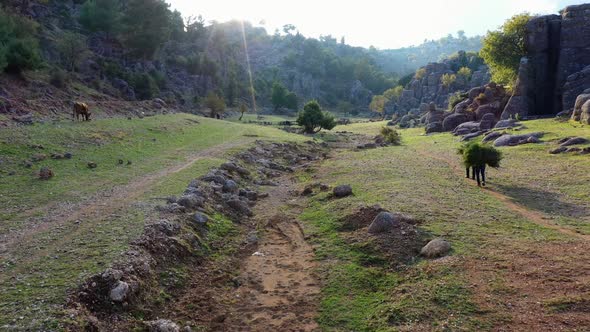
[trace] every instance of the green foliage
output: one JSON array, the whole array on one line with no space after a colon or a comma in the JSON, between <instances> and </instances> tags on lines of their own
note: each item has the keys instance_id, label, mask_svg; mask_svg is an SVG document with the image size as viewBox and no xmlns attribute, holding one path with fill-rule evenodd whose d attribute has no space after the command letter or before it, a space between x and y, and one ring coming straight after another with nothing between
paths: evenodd
<instances>
[{"instance_id":1,"label":"green foliage","mask_svg":"<svg viewBox=\"0 0 590 332\"><path fill-rule=\"evenodd\" d=\"M521 58L526 55L525 40L525 27L532 17L528 12L514 16L505 22L500 30L488 32L483 41L483 46L480 52L481 56L489 66L492 76L492 80L501 84L513 85L516 79Z\"/></svg>"},{"instance_id":2,"label":"green foliage","mask_svg":"<svg viewBox=\"0 0 590 332\"><path fill-rule=\"evenodd\" d=\"M298 103L296 94L288 91L288 89L278 82L274 82L272 87L271 98L272 103L276 111L277 110L282 107L285 107L289 109L296 109Z\"/></svg>"},{"instance_id":3,"label":"green foliage","mask_svg":"<svg viewBox=\"0 0 590 332\"><path fill-rule=\"evenodd\" d=\"M414 73L411 73L404 76L399 79L398 84L403 87L407 86L412 80L414 77Z\"/></svg>"},{"instance_id":4,"label":"green foliage","mask_svg":"<svg viewBox=\"0 0 590 332\"><path fill-rule=\"evenodd\" d=\"M384 109L386 102L387 104L388 99L382 95L376 95L374 96L373 96L372 100L369 106L369 109L374 112L382 114L384 113Z\"/></svg>"},{"instance_id":5,"label":"green foliage","mask_svg":"<svg viewBox=\"0 0 590 332\"><path fill-rule=\"evenodd\" d=\"M450 111L454 109L456 105L465 100L468 98L468 94L464 93L463 93L459 91L453 94L449 97L448 108Z\"/></svg>"},{"instance_id":6,"label":"green foliage","mask_svg":"<svg viewBox=\"0 0 590 332\"><path fill-rule=\"evenodd\" d=\"M69 78L67 72L60 68L54 68L50 73L50 84L58 88L62 88L62 89L66 87L69 80Z\"/></svg>"},{"instance_id":7,"label":"green foliage","mask_svg":"<svg viewBox=\"0 0 590 332\"><path fill-rule=\"evenodd\" d=\"M336 122L334 117L331 113L322 111L321 107L317 101L314 100L307 103L304 107L303 111L299 113L297 120L296 120L298 125L303 127L305 133L317 133L322 129L331 130L336 126Z\"/></svg>"},{"instance_id":8,"label":"green foliage","mask_svg":"<svg viewBox=\"0 0 590 332\"><path fill-rule=\"evenodd\" d=\"M120 20L121 18L119 0L87 0L83 5L78 20L83 27L92 32L102 31L108 33L108 34L115 33L120 29Z\"/></svg>"},{"instance_id":9,"label":"green foliage","mask_svg":"<svg viewBox=\"0 0 590 332\"><path fill-rule=\"evenodd\" d=\"M146 59L151 59L163 43L168 40L171 32L169 4L162 0L129 0L122 19L123 26L122 33L125 44L132 50L132 54L138 57Z\"/></svg>"},{"instance_id":10,"label":"green foliage","mask_svg":"<svg viewBox=\"0 0 590 332\"><path fill-rule=\"evenodd\" d=\"M421 68L417 70L414 76L414 77L416 80L420 80L425 77L426 73L426 69L425 68Z\"/></svg>"},{"instance_id":11,"label":"green foliage","mask_svg":"<svg viewBox=\"0 0 590 332\"><path fill-rule=\"evenodd\" d=\"M244 103L240 103L239 110L241 114L239 120L240 121L242 120L244 113L248 112L248 108L246 104Z\"/></svg>"},{"instance_id":12,"label":"green foliage","mask_svg":"<svg viewBox=\"0 0 590 332\"><path fill-rule=\"evenodd\" d=\"M380 131L381 134L384 138L386 140L384 141L396 146L401 144L401 135L398 131L393 128L389 127L382 127Z\"/></svg>"},{"instance_id":13,"label":"green foliage","mask_svg":"<svg viewBox=\"0 0 590 332\"><path fill-rule=\"evenodd\" d=\"M466 67L461 67L457 73L457 76L462 77L465 81L469 81L471 77L472 73L472 71L470 68Z\"/></svg>"},{"instance_id":14,"label":"green foliage","mask_svg":"<svg viewBox=\"0 0 590 332\"><path fill-rule=\"evenodd\" d=\"M211 117L215 117L215 116L224 112L226 107L225 101L215 93L214 92L210 92L207 96L205 100L205 106L211 110Z\"/></svg>"},{"instance_id":15,"label":"green foliage","mask_svg":"<svg viewBox=\"0 0 590 332\"><path fill-rule=\"evenodd\" d=\"M73 32L66 31L61 34L57 40L56 45L59 52L62 64L66 70L70 71L74 71L76 67L79 63L86 55L88 51L86 44L86 37L80 34Z\"/></svg>"},{"instance_id":16,"label":"green foliage","mask_svg":"<svg viewBox=\"0 0 590 332\"><path fill-rule=\"evenodd\" d=\"M159 93L159 89L157 83L153 77L147 73L143 72L139 73L136 73L131 76L130 83L134 90L138 99L143 100L148 100L153 98Z\"/></svg>"},{"instance_id":17,"label":"green foliage","mask_svg":"<svg viewBox=\"0 0 590 332\"><path fill-rule=\"evenodd\" d=\"M500 167L500 163L503 157L501 151L500 151L489 145L482 144L475 142L470 142L458 148L457 153L462 157L462 161L465 167L470 167L486 165L496 168Z\"/></svg>"},{"instance_id":18,"label":"green foliage","mask_svg":"<svg viewBox=\"0 0 590 332\"><path fill-rule=\"evenodd\" d=\"M387 90L383 93L383 96L389 100L397 102L399 99L403 91L403 86L399 85L397 87L391 88Z\"/></svg>"},{"instance_id":19,"label":"green foliage","mask_svg":"<svg viewBox=\"0 0 590 332\"><path fill-rule=\"evenodd\" d=\"M9 14L0 7L0 70L5 70L15 72L19 72L23 70L39 68L42 62L39 50L38 41L36 37L36 33L38 25L34 22L21 16Z\"/></svg>"},{"instance_id":20,"label":"green foliage","mask_svg":"<svg viewBox=\"0 0 590 332\"><path fill-rule=\"evenodd\" d=\"M446 73L448 74L443 74L441 78L441 83L442 83L444 87L450 87L456 81L457 77L455 74L450 74Z\"/></svg>"}]
</instances>

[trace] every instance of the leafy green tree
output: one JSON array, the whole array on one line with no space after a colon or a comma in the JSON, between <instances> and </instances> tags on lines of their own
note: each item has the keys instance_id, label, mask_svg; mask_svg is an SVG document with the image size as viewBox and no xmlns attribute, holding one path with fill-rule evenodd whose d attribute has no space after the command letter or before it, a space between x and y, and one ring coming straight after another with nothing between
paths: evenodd
<instances>
[{"instance_id":1,"label":"leafy green tree","mask_svg":"<svg viewBox=\"0 0 590 332\"><path fill-rule=\"evenodd\" d=\"M376 95L374 96L373 96L372 100L369 106L369 109L373 111L382 115L384 114L385 103L386 104L388 100L388 99L382 95Z\"/></svg>"},{"instance_id":2,"label":"leafy green tree","mask_svg":"<svg viewBox=\"0 0 590 332\"><path fill-rule=\"evenodd\" d=\"M441 78L441 83L442 83L444 87L449 87L456 81L457 77L455 74L450 74L446 73L448 74L443 74Z\"/></svg>"},{"instance_id":3,"label":"leafy green tree","mask_svg":"<svg viewBox=\"0 0 590 332\"><path fill-rule=\"evenodd\" d=\"M163 0L129 0L122 19L123 27L123 37L126 44L132 51L135 56L146 59L151 59L163 43L169 39L170 35L170 14L169 5Z\"/></svg>"},{"instance_id":4,"label":"leafy green tree","mask_svg":"<svg viewBox=\"0 0 590 332\"><path fill-rule=\"evenodd\" d=\"M393 128L389 127L382 127L380 131L381 134L386 142L396 146L401 144L401 134Z\"/></svg>"},{"instance_id":5,"label":"leafy green tree","mask_svg":"<svg viewBox=\"0 0 590 332\"><path fill-rule=\"evenodd\" d=\"M314 100L312 100L305 105L303 111L299 113L297 120L297 124L303 127L305 133L311 134L316 133L323 129L330 130L336 126L336 122L333 115L328 112L323 112L318 102Z\"/></svg>"},{"instance_id":6,"label":"leafy green tree","mask_svg":"<svg viewBox=\"0 0 590 332\"><path fill-rule=\"evenodd\" d=\"M391 88L387 90L383 93L383 96L389 100L395 101L397 102L401 96L401 95L403 91L403 86L399 85L397 87Z\"/></svg>"},{"instance_id":7,"label":"leafy green tree","mask_svg":"<svg viewBox=\"0 0 590 332\"><path fill-rule=\"evenodd\" d=\"M80 34L74 32L66 31L59 38L56 43L57 48L59 52L62 64L66 70L70 71L74 71L76 67L82 59L86 56L88 51L86 41L86 37Z\"/></svg>"},{"instance_id":8,"label":"leafy green tree","mask_svg":"<svg viewBox=\"0 0 590 332\"><path fill-rule=\"evenodd\" d=\"M244 115L244 113L248 112L248 108L246 104L242 102L241 104L240 102L239 110L241 114L239 120L240 121L241 121Z\"/></svg>"},{"instance_id":9,"label":"leafy green tree","mask_svg":"<svg viewBox=\"0 0 590 332\"><path fill-rule=\"evenodd\" d=\"M206 97L205 102L206 107L210 109L211 113L210 113L212 118L215 118L225 111L226 105L224 100L215 93L214 92L210 92Z\"/></svg>"},{"instance_id":10,"label":"leafy green tree","mask_svg":"<svg viewBox=\"0 0 590 332\"><path fill-rule=\"evenodd\" d=\"M481 56L490 68L493 81L502 84L512 85L516 79L521 58L526 55L525 40L526 25L532 17L529 13L524 13L512 17L504 23L500 30L495 31L491 31L483 38L483 46L480 52Z\"/></svg>"},{"instance_id":11,"label":"leafy green tree","mask_svg":"<svg viewBox=\"0 0 590 332\"><path fill-rule=\"evenodd\" d=\"M296 94L288 91L288 89L278 82L272 84L271 100L276 112L279 108L284 107L290 109L297 109L298 104L298 100Z\"/></svg>"},{"instance_id":12,"label":"leafy green tree","mask_svg":"<svg viewBox=\"0 0 590 332\"><path fill-rule=\"evenodd\" d=\"M147 73L143 72L135 74L131 77L131 84L135 92L138 99L143 100L147 100L151 99L156 96L159 92L158 84L154 78Z\"/></svg>"},{"instance_id":13,"label":"leafy green tree","mask_svg":"<svg viewBox=\"0 0 590 332\"><path fill-rule=\"evenodd\" d=\"M87 0L83 5L78 19L81 25L88 30L93 32L102 31L108 34L116 33L120 27L121 11L119 0Z\"/></svg>"},{"instance_id":14,"label":"leafy green tree","mask_svg":"<svg viewBox=\"0 0 590 332\"><path fill-rule=\"evenodd\" d=\"M471 69L467 67L461 67L457 73L457 76L462 77L465 81L469 81L471 77L472 73Z\"/></svg>"},{"instance_id":15,"label":"leafy green tree","mask_svg":"<svg viewBox=\"0 0 590 332\"><path fill-rule=\"evenodd\" d=\"M20 16L8 14L0 7L0 70L4 70L14 72L18 72L28 69L36 69L41 65L42 61L40 54L38 42L36 35L38 26L35 22Z\"/></svg>"},{"instance_id":16,"label":"leafy green tree","mask_svg":"<svg viewBox=\"0 0 590 332\"><path fill-rule=\"evenodd\" d=\"M293 92L288 92L286 96L285 95L284 105L286 108L294 110L297 109L298 105L298 100L297 95Z\"/></svg>"}]
</instances>

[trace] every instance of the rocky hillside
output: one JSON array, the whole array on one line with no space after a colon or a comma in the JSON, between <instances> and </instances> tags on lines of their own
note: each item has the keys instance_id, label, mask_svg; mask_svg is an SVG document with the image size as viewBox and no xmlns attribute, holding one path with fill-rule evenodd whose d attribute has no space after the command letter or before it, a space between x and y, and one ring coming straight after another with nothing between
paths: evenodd
<instances>
[{"instance_id":1,"label":"rocky hillside","mask_svg":"<svg viewBox=\"0 0 590 332\"><path fill-rule=\"evenodd\" d=\"M352 113L367 110L373 94L379 94L395 85L398 78L445 52L452 53L462 49L478 50L480 37L451 36L406 49L381 51L350 46L327 35L318 40L304 37L293 28L271 35L264 29L237 21L206 24L203 18L184 19L181 13L171 11L163 0L140 1L136 0L40 1L4 1L2 17L24 23L32 53L38 53L40 60L20 72L21 81L10 78L1 78L6 82L20 82L16 84L3 84L0 122L16 117L30 119L32 114L50 116L67 113L69 100L80 99L92 104L96 101L120 102L133 113L150 112L159 110L136 105L136 101L162 99L169 109L196 110L206 107L206 97L213 93L231 108L243 103L251 107L270 107L273 84L278 83L297 96L298 104L310 99L317 99L328 108ZM117 112L118 106L103 104L99 113L106 114ZM30 101L49 102L51 110L40 111L36 104Z\"/></svg>"}]
</instances>

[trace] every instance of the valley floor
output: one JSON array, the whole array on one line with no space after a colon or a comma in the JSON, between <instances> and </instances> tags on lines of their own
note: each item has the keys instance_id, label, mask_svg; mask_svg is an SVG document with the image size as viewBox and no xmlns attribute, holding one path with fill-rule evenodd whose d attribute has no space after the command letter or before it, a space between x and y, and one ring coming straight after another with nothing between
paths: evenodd
<instances>
[{"instance_id":1,"label":"valley floor","mask_svg":"<svg viewBox=\"0 0 590 332\"><path fill-rule=\"evenodd\" d=\"M503 148L505 158L502 169L489 171L488 188L479 188L465 176L455 152L458 141L448 134L422 135L423 129L402 130L403 145L360 151L352 149L354 142L342 143L346 134L326 134L319 138L334 144L329 158L281 178L279 186L268 189L270 196L257 203L255 218L236 226L225 247L194 270L178 292L164 303L158 316L198 330L231 331L314 331L585 331L590 329L590 194L590 156L547 154L553 139L572 135L590 138L590 128L546 120L525 122L530 131L547 131L542 144ZM60 309L66 293L84 278L103 269L140 233L154 205L151 199L181 192L190 180L223 161L227 154L248 147L258 138L302 141L306 138L270 129L178 115L124 130L113 123L103 133L136 133L149 140L155 128L168 127L157 139L163 146L149 148L140 165L145 171L131 170L114 180L115 165L99 174L79 169L70 169L72 182L58 178L52 187L26 180L27 174L0 178L2 208L0 280L0 326L59 327ZM377 204L385 209L412 215L418 222L403 233L385 238L368 234L361 208ZM442 237L452 243L451 256L429 261L419 257L419 249L434 237ZM341 199L332 198L329 192L316 190L312 196L300 195L306 185L319 184L352 184L354 195ZM86 159L97 155L114 164L119 154L107 151L121 146L105 144L102 149L78 150ZM377 134L382 122L344 126L335 129L371 136ZM21 150L34 141L35 132L20 135ZM256 229L257 245L239 245ZM136 154L137 142L126 141L127 154ZM112 190L92 183L120 181ZM215 141L205 140L205 135L219 135ZM57 191L59 197L46 198L51 190ZM198 134L193 131L200 127L208 129ZM24 200L30 196L44 203ZM14 152L14 160L25 157ZM1 137L6 147L10 138ZM201 121L188 126L189 120ZM72 191L81 191L79 199ZM58 198L67 197L67 204Z\"/></svg>"}]
</instances>

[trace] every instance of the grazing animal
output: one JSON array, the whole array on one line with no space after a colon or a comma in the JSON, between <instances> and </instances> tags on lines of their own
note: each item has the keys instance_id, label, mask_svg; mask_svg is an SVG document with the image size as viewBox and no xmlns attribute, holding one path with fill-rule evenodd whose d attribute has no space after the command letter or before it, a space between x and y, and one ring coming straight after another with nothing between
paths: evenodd
<instances>
[{"instance_id":1,"label":"grazing animal","mask_svg":"<svg viewBox=\"0 0 590 332\"><path fill-rule=\"evenodd\" d=\"M86 103L78 102L74 102L72 118L74 119L74 116L78 121L80 118L80 116L82 116L82 120L85 121L90 121L91 113L87 104Z\"/></svg>"}]
</instances>

